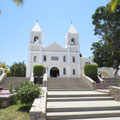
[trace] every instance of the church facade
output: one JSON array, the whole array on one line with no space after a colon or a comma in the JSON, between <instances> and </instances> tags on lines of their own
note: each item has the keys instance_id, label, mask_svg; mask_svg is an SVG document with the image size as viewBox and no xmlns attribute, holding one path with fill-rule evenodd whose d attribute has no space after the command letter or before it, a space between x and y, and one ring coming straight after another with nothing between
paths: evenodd
<instances>
[{"instance_id":1,"label":"church facade","mask_svg":"<svg viewBox=\"0 0 120 120\"><path fill-rule=\"evenodd\" d=\"M54 43L47 47L44 47L43 42L43 33L37 21L35 25L31 31L31 38L29 44L29 51L27 68L26 73L26 77L31 77L33 74L33 69L34 65L44 65L46 70L47 75L48 77L52 77L71 78L80 78L82 73L83 75L84 73L84 66L87 64L95 64L92 60L91 58L84 58L80 56L80 51L79 38L79 34L73 25L74 24L71 24L69 29L67 33L66 32L65 40L66 44L65 48L62 47L56 43ZM114 71L116 71L112 68L106 68L102 67L104 68L98 68L98 71L100 71L103 73L103 77L114 77Z\"/></svg>"},{"instance_id":2,"label":"church facade","mask_svg":"<svg viewBox=\"0 0 120 120\"><path fill-rule=\"evenodd\" d=\"M29 45L29 49L28 64L27 68L26 77L31 77L31 76L33 72L33 66L36 65L44 65L46 69L46 74L47 72L48 77L58 77L69 78L71 77L80 78L80 51L79 38L79 34L71 23L69 30L66 34L65 41L66 41L66 45L65 48L62 47L56 43L54 43L51 45L47 47L44 47L43 42L43 33L38 23L39 22L37 22L31 31L31 39Z\"/></svg>"}]
</instances>

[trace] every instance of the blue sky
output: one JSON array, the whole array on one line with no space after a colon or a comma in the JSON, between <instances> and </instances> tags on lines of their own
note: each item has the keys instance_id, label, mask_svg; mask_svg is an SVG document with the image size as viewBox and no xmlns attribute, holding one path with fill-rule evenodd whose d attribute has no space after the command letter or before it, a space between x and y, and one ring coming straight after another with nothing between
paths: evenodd
<instances>
[{"instance_id":1,"label":"blue sky","mask_svg":"<svg viewBox=\"0 0 120 120\"><path fill-rule=\"evenodd\" d=\"M27 63L28 53L28 44L30 40L30 31L33 27L37 20L38 19L40 26L43 31L43 42L46 47L54 42L58 42L57 43L64 47L65 45L65 35L69 28L72 19L72 21L74 26L79 33L80 52L82 53L83 57L87 57L92 56L92 51L90 50L91 46L92 43L97 41L99 40L98 36L94 36L94 30L93 32L94 27L92 24L92 15L95 11L97 7L106 5L110 0L24 0L24 5L21 7L17 7L17 5L10 0L0 0L0 9L2 10L2 14L0 16L0 62L6 62L6 64L10 65L14 62L25 61L25 63Z\"/></svg>"}]
</instances>

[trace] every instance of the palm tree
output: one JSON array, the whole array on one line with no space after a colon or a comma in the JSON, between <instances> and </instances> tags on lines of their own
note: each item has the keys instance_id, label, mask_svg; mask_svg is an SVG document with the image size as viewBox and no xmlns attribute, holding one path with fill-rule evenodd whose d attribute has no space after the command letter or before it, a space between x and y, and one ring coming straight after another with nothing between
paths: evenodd
<instances>
[{"instance_id":1,"label":"palm tree","mask_svg":"<svg viewBox=\"0 0 120 120\"><path fill-rule=\"evenodd\" d=\"M23 1L25 0L13 0L17 5L18 6L23 5ZM1 8L0 10L0 14L2 14Z\"/></svg>"},{"instance_id":2,"label":"palm tree","mask_svg":"<svg viewBox=\"0 0 120 120\"><path fill-rule=\"evenodd\" d=\"M114 12L114 11L116 8L119 3L120 5L120 0L112 0L110 1L108 6L110 11L113 12Z\"/></svg>"},{"instance_id":3,"label":"palm tree","mask_svg":"<svg viewBox=\"0 0 120 120\"><path fill-rule=\"evenodd\" d=\"M23 0L13 0L17 5L18 6L23 4Z\"/></svg>"}]
</instances>

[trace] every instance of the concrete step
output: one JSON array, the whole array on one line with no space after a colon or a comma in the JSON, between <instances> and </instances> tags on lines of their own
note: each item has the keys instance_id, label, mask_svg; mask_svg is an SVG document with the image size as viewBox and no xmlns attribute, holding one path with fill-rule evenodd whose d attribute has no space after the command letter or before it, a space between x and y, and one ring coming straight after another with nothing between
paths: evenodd
<instances>
[{"instance_id":1,"label":"concrete step","mask_svg":"<svg viewBox=\"0 0 120 120\"><path fill-rule=\"evenodd\" d=\"M70 90L75 89L88 89L88 87L84 86L78 86L80 85L73 86L75 85L71 86L66 86L58 85L54 86L52 85L47 87L49 88L47 89L72 89Z\"/></svg>"},{"instance_id":2,"label":"concrete step","mask_svg":"<svg viewBox=\"0 0 120 120\"><path fill-rule=\"evenodd\" d=\"M103 81L111 82L111 81L115 82L119 82L120 80L118 79L107 79L109 80L105 80Z\"/></svg>"},{"instance_id":3,"label":"concrete step","mask_svg":"<svg viewBox=\"0 0 120 120\"><path fill-rule=\"evenodd\" d=\"M110 82L112 83L106 83L106 85L119 85L119 83L114 83Z\"/></svg>"},{"instance_id":4,"label":"concrete step","mask_svg":"<svg viewBox=\"0 0 120 120\"><path fill-rule=\"evenodd\" d=\"M86 111L104 110L108 111L106 110L117 110L119 109L120 111L120 102L115 101L113 100L109 100L105 101L101 100L102 101L74 101L58 102L47 102L47 112L53 112L64 111L68 112L66 111L83 111L87 110Z\"/></svg>"},{"instance_id":5,"label":"concrete step","mask_svg":"<svg viewBox=\"0 0 120 120\"><path fill-rule=\"evenodd\" d=\"M92 91L86 88L85 89L83 88L75 89L77 88L73 89L68 89L70 88L66 89L60 89L56 88L58 89L54 88L48 88L48 91Z\"/></svg>"},{"instance_id":6,"label":"concrete step","mask_svg":"<svg viewBox=\"0 0 120 120\"><path fill-rule=\"evenodd\" d=\"M108 80L120 80L117 78L103 78L101 79Z\"/></svg>"},{"instance_id":7,"label":"concrete step","mask_svg":"<svg viewBox=\"0 0 120 120\"><path fill-rule=\"evenodd\" d=\"M82 90L88 90L89 88L88 87L81 78L48 78L47 85L48 89L82 89L80 90L84 89Z\"/></svg>"},{"instance_id":8,"label":"concrete step","mask_svg":"<svg viewBox=\"0 0 120 120\"><path fill-rule=\"evenodd\" d=\"M31 79L24 77L7 77L3 82L1 85L3 88L4 89L9 89L9 84L12 83L13 85L13 87L15 87L19 85L23 82L25 81L29 81Z\"/></svg>"},{"instance_id":9,"label":"concrete step","mask_svg":"<svg viewBox=\"0 0 120 120\"><path fill-rule=\"evenodd\" d=\"M120 117L102 117L98 118L93 118L85 119L87 118L83 119L85 118L81 119L83 118L75 119L70 119L72 118L66 119L52 119L55 120L120 120ZM49 120L51 119L46 119Z\"/></svg>"},{"instance_id":10,"label":"concrete step","mask_svg":"<svg viewBox=\"0 0 120 120\"><path fill-rule=\"evenodd\" d=\"M61 119L74 119L75 117L75 119L79 118L81 119L84 118L82 119L87 118L92 118L97 117L95 118L104 117L114 117L112 116L116 117L120 116L120 110L113 110L103 111L97 110L99 111L78 111L64 112L47 112L47 119L51 120L58 119L58 118Z\"/></svg>"},{"instance_id":11,"label":"concrete step","mask_svg":"<svg viewBox=\"0 0 120 120\"><path fill-rule=\"evenodd\" d=\"M48 103L49 102L53 102L60 101L95 101L104 100L102 101L107 100L114 100L113 97L107 96L102 96L104 97L100 96L102 97L96 96L98 97L94 96L96 97L60 97L52 98L54 97L49 98L51 97L47 98Z\"/></svg>"},{"instance_id":12,"label":"concrete step","mask_svg":"<svg viewBox=\"0 0 120 120\"><path fill-rule=\"evenodd\" d=\"M106 82L106 84L120 84L119 82Z\"/></svg>"},{"instance_id":13,"label":"concrete step","mask_svg":"<svg viewBox=\"0 0 120 120\"><path fill-rule=\"evenodd\" d=\"M108 87L113 86L120 87L118 85L107 85L106 88L110 88Z\"/></svg>"},{"instance_id":14,"label":"concrete step","mask_svg":"<svg viewBox=\"0 0 120 120\"><path fill-rule=\"evenodd\" d=\"M85 97L98 96L109 96L109 93L105 93L93 91L49 91L48 93L48 97Z\"/></svg>"},{"instance_id":15,"label":"concrete step","mask_svg":"<svg viewBox=\"0 0 120 120\"><path fill-rule=\"evenodd\" d=\"M118 85L113 84L111 85L106 85L106 87L115 86L120 86Z\"/></svg>"},{"instance_id":16,"label":"concrete step","mask_svg":"<svg viewBox=\"0 0 120 120\"><path fill-rule=\"evenodd\" d=\"M48 87L48 91L89 91L91 90L86 87L75 87L69 88L71 87L64 87L66 88L62 87Z\"/></svg>"}]
</instances>

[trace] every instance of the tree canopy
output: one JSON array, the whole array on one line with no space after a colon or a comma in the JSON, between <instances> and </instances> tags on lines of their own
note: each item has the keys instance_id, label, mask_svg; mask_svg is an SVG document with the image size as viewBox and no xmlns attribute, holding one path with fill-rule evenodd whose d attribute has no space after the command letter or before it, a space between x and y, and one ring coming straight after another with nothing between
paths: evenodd
<instances>
[{"instance_id":1,"label":"tree canopy","mask_svg":"<svg viewBox=\"0 0 120 120\"><path fill-rule=\"evenodd\" d=\"M24 62L25 61L21 62L15 63L17 62L13 63L13 64L10 68L11 75L9 76L20 77L25 77L26 73L26 66Z\"/></svg>"},{"instance_id":2,"label":"tree canopy","mask_svg":"<svg viewBox=\"0 0 120 120\"><path fill-rule=\"evenodd\" d=\"M97 8L95 12L92 17L93 21L93 25L95 26L94 33L96 35L98 35L103 42L101 44L99 40L99 42L93 43L92 48L94 57L94 61L95 61L99 64L98 60L99 61L104 62L99 65L101 66L105 65L106 66L113 66L117 71L119 70L120 60L120 5L118 5L114 12L110 12L107 8L108 8L108 4L106 7L102 6ZM99 53L98 57L95 55ZM107 63L111 63L109 65L105 64ZM104 57L105 55L105 59Z\"/></svg>"},{"instance_id":3,"label":"tree canopy","mask_svg":"<svg viewBox=\"0 0 120 120\"><path fill-rule=\"evenodd\" d=\"M93 43L92 46L91 50L93 50L94 58L93 57L94 62L98 64L98 67L104 67L102 66L107 67L113 67L113 62L114 64L111 48L110 50L110 46L105 44L104 41L100 40L101 41L95 42Z\"/></svg>"},{"instance_id":4,"label":"tree canopy","mask_svg":"<svg viewBox=\"0 0 120 120\"><path fill-rule=\"evenodd\" d=\"M3 68L5 73L7 73L8 75L9 71L9 66L4 63L0 63L0 68ZM0 73L1 75L1 71Z\"/></svg>"}]
</instances>

